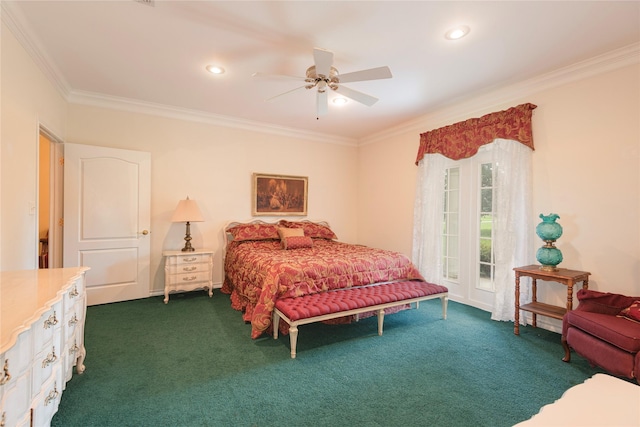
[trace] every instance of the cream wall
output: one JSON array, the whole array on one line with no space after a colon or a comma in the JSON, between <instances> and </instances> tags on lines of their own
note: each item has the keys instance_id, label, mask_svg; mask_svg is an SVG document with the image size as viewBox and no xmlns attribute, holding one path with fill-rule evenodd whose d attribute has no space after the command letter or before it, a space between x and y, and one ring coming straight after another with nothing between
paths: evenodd
<instances>
[{"instance_id":1,"label":"cream wall","mask_svg":"<svg viewBox=\"0 0 640 427\"><path fill-rule=\"evenodd\" d=\"M353 146L310 141L296 138L228 128L214 125L109 109L71 104L69 108L69 121L66 142L151 152L151 252L152 292L157 293L164 289L164 276L161 252L167 249L180 249L184 244L185 224L171 224L170 218L179 200L188 196L196 200L203 213L205 222L191 224L192 244L195 248L207 247L215 250L214 269L214 283L220 284L222 280L222 229L227 221L251 219L251 177L253 172L305 176L309 178L308 218L327 220L341 240L356 243L357 148ZM276 218L263 218L270 221Z\"/></svg>"},{"instance_id":2,"label":"cream wall","mask_svg":"<svg viewBox=\"0 0 640 427\"><path fill-rule=\"evenodd\" d=\"M359 243L384 247L411 254L412 238L413 204L417 169L414 165L420 133L449 124L527 102L538 105L533 116L533 130L536 149L533 156L533 208L536 218L541 213L557 212L565 232L557 243L564 256L562 267L591 271L590 288L599 290L640 295L639 267L640 256L640 68L637 64L541 90L533 91L507 103L485 102L493 97L488 93L482 100L474 99L424 117L422 124L410 132L400 133L363 144L359 149L358 159L360 172L358 180ZM540 286L539 300L563 306L566 296L566 287L556 285Z\"/></svg>"},{"instance_id":3,"label":"cream wall","mask_svg":"<svg viewBox=\"0 0 640 427\"><path fill-rule=\"evenodd\" d=\"M556 212L566 232L557 244L566 257L563 266L592 271L591 288L640 295L638 279L640 252L639 206L640 194L640 108L639 65L632 65L548 88L518 92L519 96L491 96L462 102L424 116L417 123L362 142L358 147L218 126L212 124L68 103L35 65L12 34L2 26L0 193L0 270L34 268L37 264L37 216L29 209L37 200L37 165L38 125L44 125L56 136L67 142L149 151L152 158L152 280L154 293L162 289L161 250L181 247L185 225L168 222L178 200L188 195L200 202L206 222L193 224L194 245L212 247L216 252L216 283L221 282L221 228L227 220L250 218L250 173L259 172L309 176L309 218L329 220L341 240L411 253L413 211L416 171L414 164L420 132L526 102L538 105L534 113L534 214ZM542 301L561 304L564 299L564 288L550 286L540 292Z\"/></svg>"},{"instance_id":4,"label":"cream wall","mask_svg":"<svg viewBox=\"0 0 640 427\"><path fill-rule=\"evenodd\" d=\"M37 206L39 126L44 126L60 137L65 137L67 117L67 104L65 100L33 62L6 25L2 25L0 79L1 83L0 180L0 270L16 270L38 268L38 223Z\"/></svg>"}]
</instances>

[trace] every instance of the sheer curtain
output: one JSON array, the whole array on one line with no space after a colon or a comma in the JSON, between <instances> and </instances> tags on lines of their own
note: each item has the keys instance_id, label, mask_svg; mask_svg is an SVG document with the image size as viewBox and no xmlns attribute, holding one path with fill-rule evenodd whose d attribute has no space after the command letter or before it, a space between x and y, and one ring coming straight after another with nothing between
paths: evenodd
<instances>
[{"instance_id":1,"label":"sheer curtain","mask_svg":"<svg viewBox=\"0 0 640 427\"><path fill-rule=\"evenodd\" d=\"M533 257L532 243L533 217L531 213L531 168L532 150L518 141L495 138L493 142L480 148L480 152L491 151L493 165L497 165L494 220L494 250L496 263L494 304L491 317L495 320L513 321L515 301L515 276L512 268L529 264ZM442 235L445 169L451 162L440 154L426 154L418 163L419 171L414 209L413 260L427 281L438 283L442 281ZM530 301L529 287L522 286L520 298L521 303Z\"/></svg>"},{"instance_id":2,"label":"sheer curtain","mask_svg":"<svg viewBox=\"0 0 640 427\"><path fill-rule=\"evenodd\" d=\"M515 320L515 274L512 268L530 264L533 258L532 235L534 228L532 210L532 183L531 174L532 150L517 141L497 139L490 145L493 165L497 165L495 204L494 252L496 267L494 279L495 287L493 310L491 318L494 320L511 321ZM522 303L530 302L530 286L520 286L520 299Z\"/></svg>"},{"instance_id":3,"label":"sheer curtain","mask_svg":"<svg viewBox=\"0 0 640 427\"><path fill-rule=\"evenodd\" d=\"M423 157L418 164L417 184L414 208L414 222L412 260L427 281L440 284L442 276L442 229L444 210L444 182L446 167L450 161L441 154L428 154Z\"/></svg>"}]
</instances>

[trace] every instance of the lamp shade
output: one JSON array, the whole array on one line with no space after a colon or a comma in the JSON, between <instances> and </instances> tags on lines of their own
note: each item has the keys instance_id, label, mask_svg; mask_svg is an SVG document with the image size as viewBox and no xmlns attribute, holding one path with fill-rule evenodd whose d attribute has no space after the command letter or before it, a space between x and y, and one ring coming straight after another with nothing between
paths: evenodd
<instances>
[{"instance_id":1,"label":"lamp shade","mask_svg":"<svg viewBox=\"0 0 640 427\"><path fill-rule=\"evenodd\" d=\"M180 200L174 213L171 219L172 222L200 222L204 221L202 214L195 200L191 200L188 196L185 200Z\"/></svg>"}]
</instances>

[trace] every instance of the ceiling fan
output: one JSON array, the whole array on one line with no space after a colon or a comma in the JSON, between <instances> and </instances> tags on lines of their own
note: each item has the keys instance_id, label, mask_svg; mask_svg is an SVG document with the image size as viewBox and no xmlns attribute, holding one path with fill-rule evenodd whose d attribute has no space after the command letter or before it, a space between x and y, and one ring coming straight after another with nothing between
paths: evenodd
<instances>
[{"instance_id":1,"label":"ceiling fan","mask_svg":"<svg viewBox=\"0 0 640 427\"><path fill-rule=\"evenodd\" d=\"M306 82L303 86L298 87L268 99L270 101L303 88L308 90L316 88L316 103L317 117L328 114L328 90L332 90L344 96L368 106L374 105L378 100L377 98L341 85L343 83L392 78L391 70L386 66L369 69L342 74L333 66L333 52L319 48L314 48L314 64L306 70L306 78L282 75L272 75L261 73L254 73L252 77L270 77L292 79Z\"/></svg>"}]
</instances>

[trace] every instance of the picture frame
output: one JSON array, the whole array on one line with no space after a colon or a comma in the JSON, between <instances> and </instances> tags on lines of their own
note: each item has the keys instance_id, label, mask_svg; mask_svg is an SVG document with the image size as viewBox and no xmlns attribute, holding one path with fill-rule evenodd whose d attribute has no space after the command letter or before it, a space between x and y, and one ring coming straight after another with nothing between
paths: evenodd
<instances>
[{"instance_id":1,"label":"picture frame","mask_svg":"<svg viewBox=\"0 0 640 427\"><path fill-rule=\"evenodd\" d=\"M281 175L254 173L252 177L252 216L307 216L308 189L308 177L300 176Z\"/></svg>"}]
</instances>

